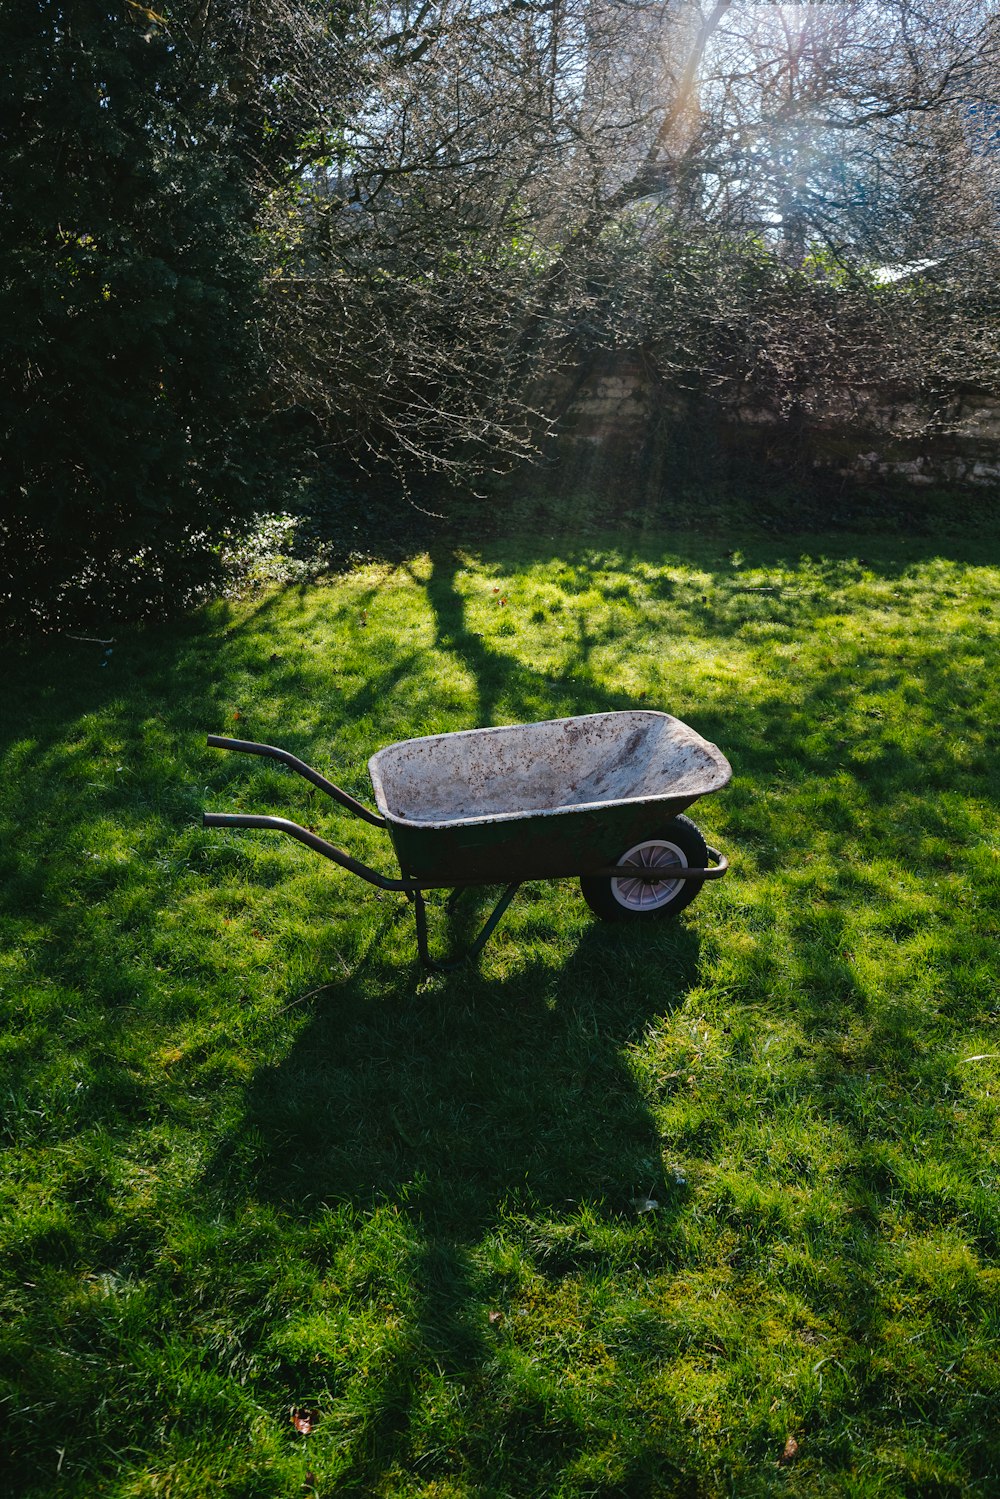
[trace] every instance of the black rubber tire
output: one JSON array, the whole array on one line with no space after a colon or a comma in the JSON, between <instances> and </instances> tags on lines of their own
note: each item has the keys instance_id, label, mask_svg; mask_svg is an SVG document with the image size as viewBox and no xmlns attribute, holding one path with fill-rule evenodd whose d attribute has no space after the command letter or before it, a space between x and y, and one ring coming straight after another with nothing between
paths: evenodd
<instances>
[{"instance_id":1,"label":"black rubber tire","mask_svg":"<svg viewBox=\"0 0 1000 1499\"><path fill-rule=\"evenodd\" d=\"M704 880L672 881L676 888L656 904L646 909L625 903L616 895L614 887L624 888L626 884L611 877L585 877L580 878L581 890L587 903L596 916L605 921L650 921L674 916L691 903L704 884ZM683 865L688 867L707 868L709 863L707 846L697 824L680 814L644 840L642 844L662 842L671 845L680 853ZM631 850L625 850L617 862L621 862Z\"/></svg>"}]
</instances>

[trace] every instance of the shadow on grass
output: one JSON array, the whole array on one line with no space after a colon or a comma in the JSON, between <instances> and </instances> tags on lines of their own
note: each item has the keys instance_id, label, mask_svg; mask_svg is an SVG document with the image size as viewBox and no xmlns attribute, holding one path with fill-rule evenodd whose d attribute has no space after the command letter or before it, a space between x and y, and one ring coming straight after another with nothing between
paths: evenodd
<instances>
[{"instance_id":1,"label":"shadow on grass","mask_svg":"<svg viewBox=\"0 0 1000 1499\"><path fill-rule=\"evenodd\" d=\"M510 1290L489 1241L525 1239L533 1263L553 1281L608 1272L607 1230L637 1223L636 1203L652 1197L661 1205L643 1247L643 1266L671 1265L671 1230L686 1209L682 1191L663 1175L663 1140L625 1056L649 1022L681 1006L699 976L698 915L663 932L588 926L565 961L530 960L505 981L470 972L417 988L409 913L387 911L359 967L341 983L311 968L298 990L325 987L295 1040L260 1062L239 1022L239 979L185 951L170 954L156 926L180 876L226 874L265 891L288 872L193 833L207 789L243 779L246 763L200 756L204 729L232 727L245 677L273 701L268 727L306 697L340 718L372 711L405 680L406 642L394 667L339 697L327 680L329 661L290 667L268 649L282 603L269 599L231 631L227 609L117 642L106 666L102 647L61 642L38 651L8 693L0 745L10 777L23 776L23 800L0 855L0 917L31 950L38 1012L5 1056L11 1145L63 1160L14 1267L63 1318L74 1361L61 1363L44 1339L17 1344L13 1381L36 1402L18 1407L22 1446L48 1454L52 1415L103 1452L135 1441L135 1409L116 1405L103 1380L135 1357L126 1332L108 1332L116 1308L81 1311L80 1279L147 1277L163 1294L143 1337L183 1344L182 1362L227 1368L202 1326L229 1314L210 1286L172 1310L173 1286L197 1281L194 1252L166 1242L182 1215L208 1237L265 1207L290 1234L257 1277L275 1279L329 1217L346 1210L351 1230L396 1219L400 1230L358 1252L369 1264L344 1271L355 1312L407 1287L397 1355L374 1388L350 1480L356 1492L374 1492L406 1460L421 1384L435 1367L480 1391L497 1350L484 1307L504 1308ZM952 789L997 800L997 767L959 747L975 722L983 643L974 637L920 650L912 661L914 718L932 701L939 728L916 757L904 744L869 750L864 726L900 672L893 665L866 670L862 692L851 667L832 657L821 680L703 703L691 720L733 758L737 780L711 810L712 823L759 873L795 873L815 843L838 852L869 822L893 859L924 875L948 870L966 835L938 800ZM812 905L800 901L754 973L754 992L725 1001L763 1003L782 980L781 939L798 955L822 931L823 966L802 969L796 1006L816 1054L791 1077L808 1101L846 1126L842 1187L852 1215L836 1280L807 1292L824 1316L835 1299L849 1299L851 1335L863 1346L889 1318L877 1281L887 1258L879 1222L910 1192L917 1223L952 1221L962 1204L948 1184L918 1192L886 1145L920 1138L949 1065L920 1048L920 1005L870 1012L833 904L878 902L883 888L857 863ZM558 675L534 671L472 628L453 554L435 553L427 591L438 641L473 678L476 724L633 707L633 698L598 681L592 657L603 638L569 608L575 643ZM586 1436L525 1381L494 1421L457 1437L484 1487L503 1446L514 1492L543 1493ZM749 624L808 629L822 601L823 577L765 609L728 582L723 601L694 602L700 632L722 644ZM211 1159L169 1205L170 1227L146 1206L128 1223L124 1206L143 1194L125 1171L156 1173L170 1158L170 1131L205 1132ZM749 1287L780 1234L765 1210L733 1206L726 1227L741 1238L731 1263ZM197 1030L190 1083L144 1070L144 1052L172 1023ZM314 1351L276 1356L258 1385L267 1401L296 1400L317 1376ZM143 885L134 898L138 938L115 861L90 857L108 825L134 836ZM665 1454L649 1449L622 1480L622 1492L684 1491ZM240 1085L211 1059L243 1046L252 1059ZM690 1151L711 1162L724 1128L708 1118ZM902 576L921 547L899 543L879 576ZM676 553L707 568L716 550L680 540ZM152 1429L164 1419L155 1380L142 1416ZM920 1415L884 1374L883 1387L907 1420ZM311 758L293 718L277 741ZM775 832L774 813L802 796L802 814ZM266 1305L245 1336L248 1344L271 1333ZM983 1254L996 1253L985 1208L977 1222ZM349 1237L346 1231L319 1254L324 1274ZM756 547L755 566L789 553L784 546ZM514 567L525 552L494 547L491 559ZM977 1000L955 1000L954 1018L973 1020ZM242 1266L220 1267L227 1296ZM56 1076L53 1037L69 1058ZM209 1398L184 1418L208 1421ZM267 1014L267 972L254 1002ZM16 1003L27 1014L35 1001L19 988ZM213 1035L214 1008L231 1007Z\"/></svg>"},{"instance_id":2,"label":"shadow on grass","mask_svg":"<svg viewBox=\"0 0 1000 1499\"><path fill-rule=\"evenodd\" d=\"M94 1470L109 1471L102 1432L119 1444L132 1422L160 1421L157 1373L142 1390L141 1360L160 1358L160 1334L117 1315L118 1286L161 1285L171 1233L218 1235L263 1203L306 1230L338 1203L361 1217L396 1206L411 1226L403 1263L391 1267L412 1301L404 1354L374 1400L355 1487L387 1472L404 1439L428 1354L443 1368L479 1378L491 1357L490 1332L470 1315L482 1276L469 1251L499 1216L636 1220L637 1204L656 1197L668 1222L672 1203L656 1131L620 1050L652 1016L680 1003L698 968L692 932L680 926L667 942L669 978L642 973L642 937L588 927L578 951L558 970L532 964L507 984L463 973L414 995L415 970L400 970L395 918L384 921L359 977L327 990L308 1027L276 1065L258 1067L236 1126L222 1125L236 1091L211 1056L241 1046L237 986L185 941L157 931L159 915L176 905L175 885L239 874L256 882L277 877L197 829L207 764L216 788L247 775L245 764L202 755L205 728L258 735L240 707L245 675L282 705L302 692L315 694L318 670L295 676L266 649L276 602L267 600L233 632L226 607L167 628L151 627L113 646L55 642L36 653L11 696L1 749L25 778L22 804L6 809L26 836L5 843L0 921L15 921L14 942L30 941L33 996L21 989L4 1078L19 1106L8 1118L10 1145L45 1159L54 1146L63 1156L53 1200L22 1223L13 1268L31 1288L44 1287L46 1332L16 1335L0 1363L19 1393L13 1441L22 1454L46 1443L45 1424L56 1415L69 1443L94 1442ZM125 1212L127 1172L138 1168L155 1180L170 1151L160 1125L198 1130L226 1141L194 1191L156 1185L160 1211ZM453 580L439 574L431 598L480 685L488 722L496 700L490 672L513 676L508 660L492 661L463 621ZM511 1445L535 1466L544 1429L554 1473L566 1450L542 1401L524 1395L507 1422ZM335 704L341 717L378 704L404 670L405 661ZM203 1034L182 1065L205 1077L198 1088L170 1075L172 1026ZM590 1251L560 1240L543 1255L553 1277ZM292 1362L276 1376L293 1400L309 1371ZM189 1306L164 1336L187 1346ZM623 705L592 687L585 708ZM128 847L127 863L100 841L121 835ZM15 1492L31 1489L30 1472L14 1467ZM525 670L521 700L530 704L535 676ZM292 724L279 742L304 752ZM54 1037L66 1042L66 1056L53 1063ZM640 977L616 972L623 953ZM151 1050L165 1057L160 1075L149 1064ZM205 1409L206 1431L226 1421ZM80 1275L96 1294L80 1299Z\"/></svg>"},{"instance_id":3,"label":"shadow on grass","mask_svg":"<svg viewBox=\"0 0 1000 1499\"><path fill-rule=\"evenodd\" d=\"M478 1237L498 1204L518 1198L562 1212L583 1201L605 1201L614 1211L631 1212L634 1198L662 1193L661 1168L649 1114L622 1059L622 1046L640 1035L646 1022L681 1002L698 969L694 931L679 923L655 942L657 983L607 982L626 949L633 964L649 957L650 934L592 925L561 970L528 969L508 981L490 982L472 968L426 982L417 993L402 983L391 951L372 955L386 988L379 1002L349 980L329 985L288 1057L253 1082L247 1116L251 1132L261 1129L269 1143L259 1162L258 1186L273 1200L311 1212L316 1204L345 1198L370 1206L406 1191L435 1231L465 1239Z\"/></svg>"},{"instance_id":4,"label":"shadow on grass","mask_svg":"<svg viewBox=\"0 0 1000 1499\"><path fill-rule=\"evenodd\" d=\"M405 1283L410 1304L396 1368L386 1389L371 1394L373 1424L351 1476L359 1492L375 1492L397 1463L411 1460L414 1416L430 1366L471 1390L480 1388L496 1358L496 1334L485 1313L491 1298L503 1309L509 1293L502 1275L473 1252L493 1235L532 1235L531 1223L546 1223L550 1240L531 1249L550 1278L607 1270L600 1225L641 1223L646 1202L657 1203L655 1233L669 1264L669 1228L684 1205L684 1193L664 1177L661 1140L624 1055L649 1022L681 1004L699 969L695 929L678 921L660 933L589 926L569 959L557 970L531 963L507 981L492 981L472 969L428 982L416 993L400 979L390 942L369 956L376 974L329 985L286 1058L257 1076L247 1093L245 1115L205 1177L205 1198L238 1215L244 1202L267 1202L306 1228L347 1204L355 1218L376 1223L403 1217L407 1227L374 1249L362 1295L390 1303ZM480 1482L518 1481L520 1442L526 1441L523 1461L550 1467L553 1479L582 1436L560 1431L551 1409L527 1400L502 1419L504 1454L496 1451L497 1430L476 1460ZM290 1364L284 1371L290 1398L316 1372ZM535 1470L529 1491L545 1486Z\"/></svg>"}]
</instances>

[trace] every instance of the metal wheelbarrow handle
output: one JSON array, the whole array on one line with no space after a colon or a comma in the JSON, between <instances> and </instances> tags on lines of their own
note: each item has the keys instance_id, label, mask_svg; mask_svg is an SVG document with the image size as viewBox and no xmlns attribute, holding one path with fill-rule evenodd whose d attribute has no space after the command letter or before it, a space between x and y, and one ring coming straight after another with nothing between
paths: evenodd
<instances>
[{"instance_id":1,"label":"metal wheelbarrow handle","mask_svg":"<svg viewBox=\"0 0 1000 1499\"><path fill-rule=\"evenodd\" d=\"M360 818L378 827L387 827L386 819L372 811L291 753L280 748L259 743L208 735L206 742L211 747L259 755L280 761Z\"/></svg>"},{"instance_id":2,"label":"metal wheelbarrow handle","mask_svg":"<svg viewBox=\"0 0 1000 1499\"><path fill-rule=\"evenodd\" d=\"M210 827L264 828L283 832L346 869L384 890L411 893L414 888L413 882L385 877L314 833L287 819L270 815L213 813L202 812L202 826Z\"/></svg>"}]
</instances>

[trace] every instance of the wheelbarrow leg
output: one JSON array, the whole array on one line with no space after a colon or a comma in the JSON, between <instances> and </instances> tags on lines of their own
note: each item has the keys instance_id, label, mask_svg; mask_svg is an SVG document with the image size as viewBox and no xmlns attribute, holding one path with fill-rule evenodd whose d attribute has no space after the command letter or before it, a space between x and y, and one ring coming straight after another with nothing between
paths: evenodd
<instances>
[{"instance_id":1,"label":"wheelbarrow leg","mask_svg":"<svg viewBox=\"0 0 1000 1499\"><path fill-rule=\"evenodd\" d=\"M436 962L430 955L428 944L425 900L420 890L415 890L413 894L419 953L422 961L429 970L435 972L449 972L457 969L480 953L502 918L520 886L520 881L507 886L482 929L474 941L460 958L447 962Z\"/></svg>"}]
</instances>

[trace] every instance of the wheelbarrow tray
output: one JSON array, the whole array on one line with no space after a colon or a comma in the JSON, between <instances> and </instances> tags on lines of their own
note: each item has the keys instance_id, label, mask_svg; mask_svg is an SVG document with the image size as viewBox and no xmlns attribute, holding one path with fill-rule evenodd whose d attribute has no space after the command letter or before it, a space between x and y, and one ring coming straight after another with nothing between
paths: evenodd
<instances>
[{"instance_id":1,"label":"wheelbarrow tray","mask_svg":"<svg viewBox=\"0 0 1000 1499\"><path fill-rule=\"evenodd\" d=\"M654 710L629 710L428 736L389 745L370 758L369 769L376 802L387 824L403 876L428 888L574 876L604 869L632 845L652 835L701 796L722 788L731 777L731 767L719 749L677 718Z\"/></svg>"}]
</instances>

